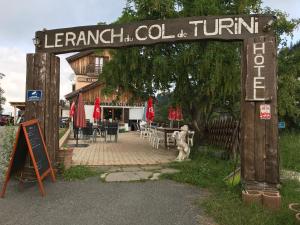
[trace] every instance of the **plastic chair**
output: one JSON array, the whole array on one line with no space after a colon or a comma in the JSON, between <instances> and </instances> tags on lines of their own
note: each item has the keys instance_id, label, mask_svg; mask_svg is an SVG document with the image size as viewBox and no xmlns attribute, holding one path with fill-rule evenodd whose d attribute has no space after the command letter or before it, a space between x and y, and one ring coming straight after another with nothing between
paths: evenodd
<instances>
[{"instance_id":1,"label":"plastic chair","mask_svg":"<svg viewBox=\"0 0 300 225\"><path fill-rule=\"evenodd\" d=\"M153 148L155 148L156 142L158 138L157 133L157 129L155 128L156 129L151 129L151 131L150 142Z\"/></svg>"},{"instance_id":2,"label":"plastic chair","mask_svg":"<svg viewBox=\"0 0 300 225\"><path fill-rule=\"evenodd\" d=\"M100 122L99 125L100 136L105 138L106 134L106 124L102 122Z\"/></svg>"},{"instance_id":3,"label":"plastic chair","mask_svg":"<svg viewBox=\"0 0 300 225\"><path fill-rule=\"evenodd\" d=\"M90 139L93 135L93 124L88 122L87 121L86 126L85 128L82 128L83 139L86 140L90 140Z\"/></svg>"},{"instance_id":4,"label":"plastic chair","mask_svg":"<svg viewBox=\"0 0 300 225\"><path fill-rule=\"evenodd\" d=\"M176 141L174 137L173 136L172 137L173 133L167 133L167 141L166 139L167 143L167 147L169 148L171 146L175 146L176 145Z\"/></svg>"},{"instance_id":5,"label":"plastic chair","mask_svg":"<svg viewBox=\"0 0 300 225\"><path fill-rule=\"evenodd\" d=\"M149 128L141 126L140 127L141 132L140 130L140 136L141 138L145 138L149 137Z\"/></svg>"},{"instance_id":6,"label":"plastic chair","mask_svg":"<svg viewBox=\"0 0 300 225\"><path fill-rule=\"evenodd\" d=\"M111 140L111 136L114 135L115 137L115 142L117 142L118 138L118 128L119 130L118 126L118 123L109 123L107 127L107 131L106 134L110 136L110 140ZM106 140L106 135L105 137L105 142Z\"/></svg>"},{"instance_id":7,"label":"plastic chair","mask_svg":"<svg viewBox=\"0 0 300 225\"><path fill-rule=\"evenodd\" d=\"M149 131L148 138L149 141L152 145L154 137L155 129L151 128L149 128Z\"/></svg>"},{"instance_id":8,"label":"plastic chair","mask_svg":"<svg viewBox=\"0 0 300 225\"><path fill-rule=\"evenodd\" d=\"M188 145L192 147L193 147L193 139L195 132L196 131L188 131Z\"/></svg>"},{"instance_id":9,"label":"plastic chair","mask_svg":"<svg viewBox=\"0 0 300 225\"><path fill-rule=\"evenodd\" d=\"M159 144L164 143L165 135L164 137L164 132L158 131L156 131L156 137L154 146L157 150L159 148Z\"/></svg>"}]
</instances>

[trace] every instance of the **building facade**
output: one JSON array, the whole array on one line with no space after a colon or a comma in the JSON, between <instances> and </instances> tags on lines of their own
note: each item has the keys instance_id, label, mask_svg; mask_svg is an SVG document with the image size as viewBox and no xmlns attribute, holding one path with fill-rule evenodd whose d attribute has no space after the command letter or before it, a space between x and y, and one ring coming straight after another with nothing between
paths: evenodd
<instances>
[{"instance_id":1,"label":"building facade","mask_svg":"<svg viewBox=\"0 0 300 225\"><path fill-rule=\"evenodd\" d=\"M111 58L108 50L103 50L98 52L92 51L87 51L73 55L67 58L67 60L75 74L75 83L73 86L73 91L64 97L71 103L76 100L79 93L82 93L83 100L85 104L86 118L92 121L93 108L95 99L98 97L100 98L101 112L101 120L110 120L119 121L125 125L125 126L130 128L133 123L143 119L144 109L144 101L132 101L132 94L118 89L107 94L104 90L106 86L104 82L99 81L99 77L102 73L103 67Z\"/></svg>"}]
</instances>

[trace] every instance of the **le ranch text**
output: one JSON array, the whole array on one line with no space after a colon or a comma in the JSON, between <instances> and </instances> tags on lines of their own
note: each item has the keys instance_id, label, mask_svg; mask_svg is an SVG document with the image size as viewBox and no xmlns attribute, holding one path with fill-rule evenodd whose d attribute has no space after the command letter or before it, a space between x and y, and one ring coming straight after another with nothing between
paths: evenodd
<instances>
[{"instance_id":1,"label":"le ranch text","mask_svg":"<svg viewBox=\"0 0 300 225\"><path fill-rule=\"evenodd\" d=\"M273 16L259 15L253 15L251 16L231 16L209 17L196 17L162 20L156 20L119 25L102 25L75 27L71 28L38 31L35 38L37 42L36 48L37 52L44 52L61 53L73 51L85 50L100 47L111 48L131 46L142 45L146 45L167 42L187 41L205 39L236 40L241 40L259 35L260 34L264 35L269 34L268 26L273 20Z\"/></svg>"}]
</instances>

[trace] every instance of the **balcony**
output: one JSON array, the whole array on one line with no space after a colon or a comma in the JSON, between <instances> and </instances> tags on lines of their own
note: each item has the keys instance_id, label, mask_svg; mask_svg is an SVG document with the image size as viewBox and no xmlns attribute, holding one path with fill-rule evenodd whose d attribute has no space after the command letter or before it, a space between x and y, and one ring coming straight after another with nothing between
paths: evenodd
<instances>
[{"instance_id":1,"label":"balcony","mask_svg":"<svg viewBox=\"0 0 300 225\"><path fill-rule=\"evenodd\" d=\"M102 66L100 65L92 64L88 64L86 68L86 75L91 76L97 76L102 73Z\"/></svg>"}]
</instances>

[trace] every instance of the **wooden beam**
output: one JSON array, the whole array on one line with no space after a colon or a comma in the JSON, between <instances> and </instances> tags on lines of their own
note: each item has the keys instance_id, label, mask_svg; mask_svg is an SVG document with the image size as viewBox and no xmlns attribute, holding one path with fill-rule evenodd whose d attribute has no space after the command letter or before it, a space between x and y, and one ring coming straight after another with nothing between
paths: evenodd
<instances>
[{"instance_id":1,"label":"wooden beam","mask_svg":"<svg viewBox=\"0 0 300 225\"><path fill-rule=\"evenodd\" d=\"M84 26L40 31L36 32L36 52L47 52L54 53L77 52L91 49L106 48L115 48L133 46L141 46L162 43L194 41L206 39L214 40L218 39L227 41L242 40L252 37L267 35L272 35L273 29L266 29L275 18L271 15L224 15L222 16L206 16L182 18L143 21L126 24L96 25L92 26Z\"/></svg>"},{"instance_id":2,"label":"wooden beam","mask_svg":"<svg viewBox=\"0 0 300 225\"><path fill-rule=\"evenodd\" d=\"M248 51L247 47L250 41L244 41L242 52L242 66L241 89L241 172L242 178L246 181L255 181L255 173L254 162L255 158L254 151L254 124L255 104L252 102L245 102L246 90L247 64L247 58L246 56Z\"/></svg>"}]
</instances>

